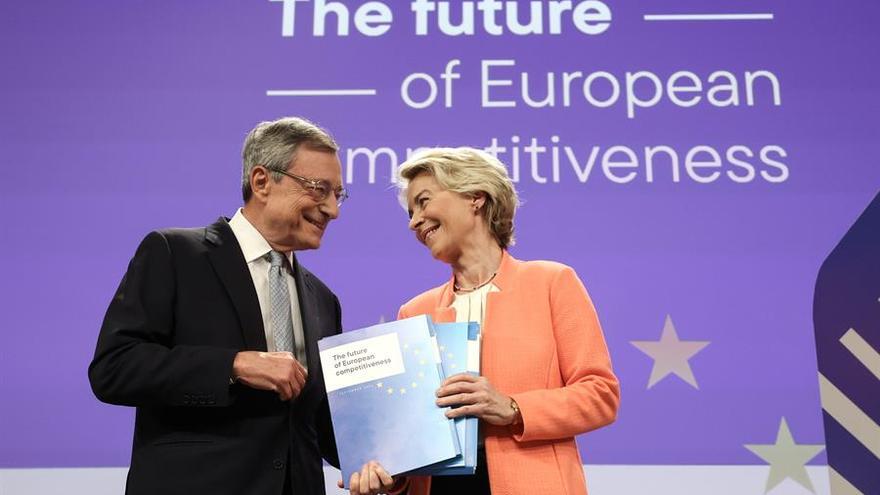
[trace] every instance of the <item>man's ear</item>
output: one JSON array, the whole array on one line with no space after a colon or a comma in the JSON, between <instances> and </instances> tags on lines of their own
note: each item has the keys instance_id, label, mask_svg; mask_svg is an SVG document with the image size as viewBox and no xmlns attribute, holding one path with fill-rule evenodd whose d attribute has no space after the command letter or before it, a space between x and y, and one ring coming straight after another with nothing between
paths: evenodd
<instances>
[{"instance_id":1,"label":"man's ear","mask_svg":"<svg viewBox=\"0 0 880 495\"><path fill-rule=\"evenodd\" d=\"M268 192L269 183L271 180L270 172L265 168L261 166L255 166L251 171L249 179L252 192L254 197L264 197Z\"/></svg>"}]
</instances>

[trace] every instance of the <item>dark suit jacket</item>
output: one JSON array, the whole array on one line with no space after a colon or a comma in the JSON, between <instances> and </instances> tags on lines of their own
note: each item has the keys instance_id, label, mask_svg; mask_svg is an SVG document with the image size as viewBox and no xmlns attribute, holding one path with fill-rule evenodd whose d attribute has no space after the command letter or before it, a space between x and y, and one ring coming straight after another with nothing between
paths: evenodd
<instances>
[{"instance_id":1,"label":"dark suit jacket","mask_svg":"<svg viewBox=\"0 0 880 495\"><path fill-rule=\"evenodd\" d=\"M106 313L89 374L92 389L98 398L107 403L137 407L132 455L126 490L127 494L231 494L281 494L286 470L290 471L294 494L324 494L322 456L335 466L339 466L317 349L317 339L342 331L338 298L318 279L294 261L294 273L302 315L309 366L308 380L299 398L283 403L276 394L229 383L234 355L241 350L267 350L258 298L239 244L226 220L222 218L206 228L165 230L149 233L140 245Z\"/></svg>"}]
</instances>

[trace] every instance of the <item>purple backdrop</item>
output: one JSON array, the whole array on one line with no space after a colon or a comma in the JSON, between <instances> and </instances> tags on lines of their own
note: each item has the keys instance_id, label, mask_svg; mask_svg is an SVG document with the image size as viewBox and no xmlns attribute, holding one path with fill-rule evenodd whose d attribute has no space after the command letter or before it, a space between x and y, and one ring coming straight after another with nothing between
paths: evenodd
<instances>
[{"instance_id":1,"label":"purple backdrop","mask_svg":"<svg viewBox=\"0 0 880 495\"><path fill-rule=\"evenodd\" d=\"M380 154L371 184L365 155L351 150L387 147L402 158L407 147L433 145L511 146L514 137L558 150L559 181L552 181L553 149L538 154L538 180L532 177L529 151L520 150L519 189L525 204L518 215L515 257L556 259L576 267L595 300L624 390L618 423L579 439L585 462L602 464L759 464L743 444L772 443L783 415L799 443L823 443L811 317L812 292L819 264L876 192L879 183L880 70L867 51L880 45L880 32L870 23L880 15L877 2L712 1L711 11L773 13L773 20L696 22L648 21L645 14L704 13L708 2L679 0L662 2L606 0L613 19L602 34L584 35L565 14L560 33L523 35L488 36L478 15L474 35L452 37L439 32L432 12L427 36L418 36L409 2L394 2L391 29L379 36L336 34L336 17L329 17L326 36L313 35L314 2L296 2L295 35L283 36L282 3L267 1L4 2L0 8L3 181L2 301L4 316L0 347L0 467L122 466L128 463L133 415L129 409L99 404L90 393L86 372L104 310L140 238L152 228L203 225L239 207L240 146L246 132L258 121L291 114L306 116L329 128L341 144L343 166L351 165L351 200L328 232L322 250L303 254L302 260L340 295L347 329L394 317L400 303L447 278L449 272L414 241L390 184L390 157ZM647 389L653 361L629 342L658 340L668 314L681 339L711 342L689 361L699 389L672 375ZM654 73L665 87L659 102L627 114L627 73ZM438 82L437 102L425 109L410 108L400 96L401 83L412 73L428 73ZM516 65L490 67L490 79L513 79L513 86L491 86L490 99L516 101L514 108L481 104L481 62L511 59ZM714 167L686 169L686 154L702 144L720 152L720 178L704 184L692 177L709 177ZM375 96L269 97L267 90L375 88ZM555 107L529 108L519 95L519 72L527 72L533 99L547 96L546 73L556 73ZM602 71L591 88L594 101L613 97L609 76L620 82L619 101L605 109L589 102L582 91L585 76ZM644 147L667 146L680 157L678 182L666 154L656 155L652 180L648 181ZM666 84L680 70L699 77L702 91L680 90L694 82L682 75L672 86L681 101L701 96L695 107L676 106ZM737 78L739 104L715 105L733 98L708 79L718 70ZM584 183L565 148L583 164L596 146L596 162ZM451 104L445 107L444 68L457 58ZM644 102L653 94L650 76L641 74L633 90ZM754 82L753 105L747 103L745 73L757 71L772 74ZM563 103L561 73L575 71L569 105ZM637 165L626 169L627 151L621 148L601 161L612 145L633 150ZM424 78L412 84L412 98L428 94ZM703 149L692 160L711 161L711 152ZM612 179L631 172L635 178L621 185ZM734 158L753 167L734 164L726 155L735 146ZM454 24L460 16L459 2L453 2ZM778 82L778 101L772 91L771 78ZM512 150L499 156L512 165ZM344 2L354 11L363 1Z\"/></svg>"}]
</instances>

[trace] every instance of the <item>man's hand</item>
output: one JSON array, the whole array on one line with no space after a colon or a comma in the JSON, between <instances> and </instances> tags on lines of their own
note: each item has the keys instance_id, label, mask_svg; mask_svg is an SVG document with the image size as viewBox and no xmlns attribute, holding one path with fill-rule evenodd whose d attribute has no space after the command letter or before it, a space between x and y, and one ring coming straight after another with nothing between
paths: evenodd
<instances>
[{"instance_id":1,"label":"man's hand","mask_svg":"<svg viewBox=\"0 0 880 495\"><path fill-rule=\"evenodd\" d=\"M254 389L273 391L279 395L280 399L285 401L295 399L300 393L305 383L307 376L307 371L293 356L291 352L273 352L241 351L236 354L233 365L233 377L238 381Z\"/></svg>"},{"instance_id":2,"label":"man's hand","mask_svg":"<svg viewBox=\"0 0 880 495\"><path fill-rule=\"evenodd\" d=\"M349 486L350 495L374 495L386 493L394 487L395 481L389 473L376 461L370 461L363 466L360 472L356 472L351 475ZM337 482L338 488L344 488L342 480Z\"/></svg>"},{"instance_id":3,"label":"man's hand","mask_svg":"<svg viewBox=\"0 0 880 495\"><path fill-rule=\"evenodd\" d=\"M447 378L436 392L438 398L436 402L439 407L454 407L446 413L446 417L453 418L464 416L475 416L491 424L503 426L513 424L517 418L516 412L511 405L511 398L498 392L485 377L472 375L467 373L460 373Z\"/></svg>"}]
</instances>

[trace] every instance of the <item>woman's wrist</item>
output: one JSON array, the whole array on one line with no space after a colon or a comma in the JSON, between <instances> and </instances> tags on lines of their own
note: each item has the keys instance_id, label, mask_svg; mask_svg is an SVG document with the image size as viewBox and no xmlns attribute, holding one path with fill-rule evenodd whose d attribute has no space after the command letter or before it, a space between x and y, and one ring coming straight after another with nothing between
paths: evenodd
<instances>
[{"instance_id":1,"label":"woman's wrist","mask_svg":"<svg viewBox=\"0 0 880 495\"><path fill-rule=\"evenodd\" d=\"M522 424L522 415L518 403L510 396L510 406L512 414L512 418L509 424L515 426Z\"/></svg>"}]
</instances>

